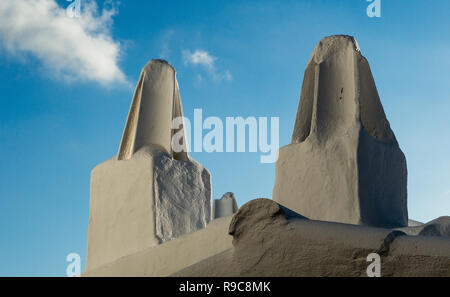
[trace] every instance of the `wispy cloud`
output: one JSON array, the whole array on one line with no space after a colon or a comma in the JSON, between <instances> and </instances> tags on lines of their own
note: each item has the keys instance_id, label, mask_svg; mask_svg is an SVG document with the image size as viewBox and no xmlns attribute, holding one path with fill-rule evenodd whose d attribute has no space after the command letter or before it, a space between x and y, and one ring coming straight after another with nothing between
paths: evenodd
<instances>
[{"instance_id":1,"label":"wispy cloud","mask_svg":"<svg viewBox=\"0 0 450 297\"><path fill-rule=\"evenodd\" d=\"M196 66L201 66L206 72L213 80L220 81L224 80L227 81L231 81L233 78L229 70L223 72L219 72L216 68L215 63L218 58L210 54L206 51L198 49L193 52L187 50L183 50L182 53L183 61L185 66L193 65Z\"/></svg>"},{"instance_id":2,"label":"wispy cloud","mask_svg":"<svg viewBox=\"0 0 450 297\"><path fill-rule=\"evenodd\" d=\"M126 77L118 65L118 61L120 53L120 43L114 40L111 35L112 18L117 12L114 6L99 10L95 1L89 0L82 1L81 18L71 18L67 16L65 8L58 5L55 0L0 0L0 46L12 56L20 56L25 53L35 56L42 62L43 66L56 76L79 80L95 81L102 84L121 83L126 83Z\"/></svg>"},{"instance_id":3,"label":"wispy cloud","mask_svg":"<svg viewBox=\"0 0 450 297\"><path fill-rule=\"evenodd\" d=\"M163 59L168 59L170 56L171 55L170 44L172 38L175 33L176 32L172 30L168 30L166 31L165 31L160 41L161 46L159 54L159 57Z\"/></svg>"}]
</instances>

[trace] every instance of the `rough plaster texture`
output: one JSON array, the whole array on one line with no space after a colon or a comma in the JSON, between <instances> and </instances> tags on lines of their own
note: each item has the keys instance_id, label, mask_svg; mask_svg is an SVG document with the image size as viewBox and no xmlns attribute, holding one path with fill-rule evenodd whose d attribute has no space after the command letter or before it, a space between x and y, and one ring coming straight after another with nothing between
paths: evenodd
<instances>
[{"instance_id":1,"label":"rough plaster texture","mask_svg":"<svg viewBox=\"0 0 450 297\"><path fill-rule=\"evenodd\" d=\"M230 216L237 212L238 211L238 207L234 194L230 192L228 192L223 195L221 199L215 199L213 205L213 217L214 219L222 217Z\"/></svg>"},{"instance_id":2,"label":"rough plaster texture","mask_svg":"<svg viewBox=\"0 0 450 297\"><path fill-rule=\"evenodd\" d=\"M204 228L211 219L211 192L210 173L200 164L191 158L186 151L172 152L171 139L174 132L171 128L172 119L182 115L182 108L174 69L165 61L153 60L144 67L139 80L130 110L118 155L94 168L91 175L91 196L86 269L90 270L123 257L191 232ZM182 133L182 143L186 144L182 125L175 133Z\"/></svg>"},{"instance_id":3,"label":"rough plaster texture","mask_svg":"<svg viewBox=\"0 0 450 297\"><path fill-rule=\"evenodd\" d=\"M154 193L156 225L156 236L163 242L179 236L188 233L204 228L210 220L211 204L211 197L210 174L201 164L192 159L188 161L176 160L167 156L167 154L158 154L154 160Z\"/></svg>"},{"instance_id":4,"label":"rough plaster texture","mask_svg":"<svg viewBox=\"0 0 450 297\"><path fill-rule=\"evenodd\" d=\"M233 248L172 274L172 276L193 277L202 277L211 276L215 277L250 276L254 277L309 276L367 276L366 271L368 266L367 257L370 253L378 253L381 257L381 276L450 276L450 239L441 237L408 236L403 232L394 230L347 224L309 220L271 200L265 199L257 199L249 202L240 208L231 221L229 232L233 237Z\"/></svg>"},{"instance_id":5,"label":"rough plaster texture","mask_svg":"<svg viewBox=\"0 0 450 297\"><path fill-rule=\"evenodd\" d=\"M87 277L110 276L167 276L189 266L227 250L232 248L232 238L228 233L231 217L224 217L211 221L205 228L195 232L184 235L180 237L127 256L123 257L112 262L86 271L83 275Z\"/></svg>"},{"instance_id":6,"label":"rough plaster texture","mask_svg":"<svg viewBox=\"0 0 450 297\"><path fill-rule=\"evenodd\" d=\"M386 119L367 60L362 56L355 40L348 36L332 36L324 39L318 44L313 53L305 72L299 106L291 144L280 149L276 169L276 177L273 192L273 199L285 206L314 220L330 221L381 227L403 227L408 225L407 202L407 173L406 160Z\"/></svg>"}]
</instances>

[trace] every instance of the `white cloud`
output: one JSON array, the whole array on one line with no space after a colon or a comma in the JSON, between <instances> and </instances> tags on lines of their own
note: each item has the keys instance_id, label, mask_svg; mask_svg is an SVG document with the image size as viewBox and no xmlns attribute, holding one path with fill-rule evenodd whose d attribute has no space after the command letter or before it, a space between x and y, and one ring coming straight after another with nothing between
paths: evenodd
<instances>
[{"instance_id":1,"label":"white cloud","mask_svg":"<svg viewBox=\"0 0 450 297\"><path fill-rule=\"evenodd\" d=\"M198 49L193 52L186 50L182 51L183 61L185 66L192 65L197 65L202 66L213 79L217 81L223 81L221 80L231 81L233 77L228 69L224 72L218 72L215 65L217 58L205 51L200 49Z\"/></svg>"},{"instance_id":2,"label":"white cloud","mask_svg":"<svg viewBox=\"0 0 450 297\"><path fill-rule=\"evenodd\" d=\"M192 54L189 50L185 50L182 52L183 56L184 64L186 65L191 64L198 65L202 65L206 67L210 68L214 67L214 62L217 58L211 55L207 52L202 50L197 50L193 53Z\"/></svg>"},{"instance_id":3,"label":"white cloud","mask_svg":"<svg viewBox=\"0 0 450 297\"><path fill-rule=\"evenodd\" d=\"M65 7L60 7L54 0L0 0L0 46L13 56L19 56L24 53L31 54L39 59L45 67L57 76L72 79L96 81L105 84L117 82L126 83L126 78L118 64L118 60L120 52L120 44L111 37L110 29L112 24L112 18L116 13L115 8L103 9L100 13L95 1L81 1L82 9L80 18L71 18L67 16Z\"/></svg>"}]
</instances>

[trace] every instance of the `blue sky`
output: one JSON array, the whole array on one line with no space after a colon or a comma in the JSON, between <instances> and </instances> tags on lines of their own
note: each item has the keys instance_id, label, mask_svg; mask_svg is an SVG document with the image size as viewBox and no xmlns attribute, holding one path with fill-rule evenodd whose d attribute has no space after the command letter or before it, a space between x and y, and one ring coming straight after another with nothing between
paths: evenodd
<instances>
[{"instance_id":1,"label":"blue sky","mask_svg":"<svg viewBox=\"0 0 450 297\"><path fill-rule=\"evenodd\" d=\"M136 82L142 67L152 58L165 58L176 68L185 115L192 119L194 108L203 108L203 117L252 116L280 117L280 146L288 144L292 133L305 66L317 42L326 35L348 34L356 37L363 53L369 60L385 111L408 162L408 204L410 218L423 221L450 214L450 116L450 84L450 1L382 0L381 18L366 17L366 0L244 1L146 1L129 0L120 2L97 1L98 10L86 1L82 1L81 19L73 20L62 14L70 2L49 0L1 0L0 14L0 275L65 275L66 255L72 252L79 253L84 263L89 211L89 178L92 167L116 154ZM274 179L274 164L260 164L260 153L193 153L192 155L212 172L214 199L226 192L234 191L240 205L251 199L271 196ZM209 63L186 63L186 54L197 52L208 53ZM26 18L34 9L33 18Z\"/></svg>"}]
</instances>

